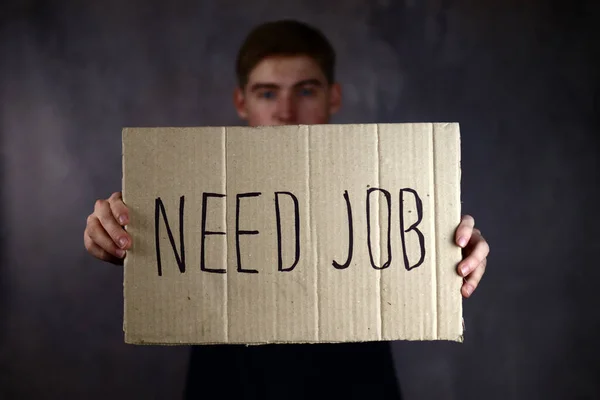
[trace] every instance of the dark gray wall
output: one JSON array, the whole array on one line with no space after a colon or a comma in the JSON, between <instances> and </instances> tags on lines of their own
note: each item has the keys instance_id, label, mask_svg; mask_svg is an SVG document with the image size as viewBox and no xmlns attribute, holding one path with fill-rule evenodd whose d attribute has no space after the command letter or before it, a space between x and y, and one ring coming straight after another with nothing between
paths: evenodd
<instances>
[{"instance_id":1,"label":"dark gray wall","mask_svg":"<svg viewBox=\"0 0 600 400\"><path fill-rule=\"evenodd\" d=\"M98 2L5 1L0 7L0 111L2 155L0 301L0 398L174 398L181 392L187 364L187 348L126 347L122 335L122 273L120 268L94 261L84 250L81 233L96 198L105 197L120 187L120 135L122 126L239 124L230 102L233 80L232 65L239 42L253 25L268 19L293 16L315 24L328 34L339 52L339 77L345 88L345 108L333 122L459 121L462 127L463 211L472 214L492 246L487 275L473 298L465 302L466 343L395 343L399 378L408 399L527 399L600 398L598 335L600 331L600 314L596 304L600 245L598 196L599 60L599 2L567 1L341 1L119 1Z\"/></svg>"}]
</instances>

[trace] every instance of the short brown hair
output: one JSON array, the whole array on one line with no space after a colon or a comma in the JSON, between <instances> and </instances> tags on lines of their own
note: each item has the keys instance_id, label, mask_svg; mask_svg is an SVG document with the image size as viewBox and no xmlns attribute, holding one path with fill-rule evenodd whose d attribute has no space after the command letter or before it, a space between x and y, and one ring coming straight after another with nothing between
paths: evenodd
<instances>
[{"instance_id":1,"label":"short brown hair","mask_svg":"<svg viewBox=\"0 0 600 400\"><path fill-rule=\"evenodd\" d=\"M314 59L322 70L326 78L330 84L334 82L335 52L332 46L324 34L317 29L305 23L293 20L282 20L264 23L253 29L247 36L238 53L236 64L236 71L238 86L243 89L247 84L249 75L253 68L265 58L271 56L286 56L305 55Z\"/></svg>"}]
</instances>

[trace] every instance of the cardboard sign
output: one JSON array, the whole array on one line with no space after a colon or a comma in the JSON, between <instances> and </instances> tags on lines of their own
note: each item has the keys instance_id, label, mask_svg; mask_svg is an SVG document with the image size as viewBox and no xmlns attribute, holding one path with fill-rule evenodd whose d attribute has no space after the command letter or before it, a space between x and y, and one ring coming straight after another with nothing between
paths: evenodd
<instances>
[{"instance_id":1,"label":"cardboard sign","mask_svg":"<svg viewBox=\"0 0 600 400\"><path fill-rule=\"evenodd\" d=\"M327 125L268 127L128 128L123 130L123 198L130 210L130 224L126 227L134 239L124 265L124 329L126 343L162 344L328 342L395 340L462 340L462 278L455 272L462 252L454 243L454 232L460 221L460 142L458 124L408 124Z\"/></svg>"}]
</instances>

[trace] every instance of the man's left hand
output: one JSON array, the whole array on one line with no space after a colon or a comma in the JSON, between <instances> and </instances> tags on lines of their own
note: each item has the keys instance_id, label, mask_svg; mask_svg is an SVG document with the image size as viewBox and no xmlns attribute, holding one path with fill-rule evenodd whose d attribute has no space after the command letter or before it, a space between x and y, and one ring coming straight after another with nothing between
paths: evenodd
<instances>
[{"instance_id":1,"label":"man's left hand","mask_svg":"<svg viewBox=\"0 0 600 400\"><path fill-rule=\"evenodd\" d=\"M458 272L463 278L464 282L461 291L463 297L468 298L473 294L485 272L487 263L487 259L490 249L489 245L483 237L480 230L475 228L475 222L473 217L465 214L462 218L455 235L456 244L462 248L463 259L458 265Z\"/></svg>"}]
</instances>

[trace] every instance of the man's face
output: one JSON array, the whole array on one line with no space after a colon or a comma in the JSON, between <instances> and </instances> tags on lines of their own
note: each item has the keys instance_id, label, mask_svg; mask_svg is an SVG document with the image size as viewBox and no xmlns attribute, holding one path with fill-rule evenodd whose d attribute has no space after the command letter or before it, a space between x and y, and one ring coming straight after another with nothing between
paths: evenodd
<instances>
[{"instance_id":1,"label":"man's face","mask_svg":"<svg viewBox=\"0 0 600 400\"><path fill-rule=\"evenodd\" d=\"M323 124L328 122L331 115L338 111L341 104L341 92L338 84L329 85L326 78L318 64L309 56L266 57L250 73L247 85L244 89L236 88L234 95L234 103L239 116L251 126L286 125L305 124Z\"/></svg>"}]
</instances>

